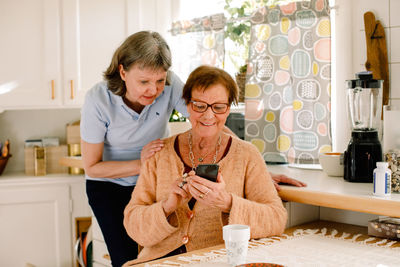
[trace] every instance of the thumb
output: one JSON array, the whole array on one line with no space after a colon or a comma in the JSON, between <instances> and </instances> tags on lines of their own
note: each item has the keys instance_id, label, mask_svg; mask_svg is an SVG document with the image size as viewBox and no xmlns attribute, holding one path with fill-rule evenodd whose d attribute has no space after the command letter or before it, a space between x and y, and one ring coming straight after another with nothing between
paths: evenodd
<instances>
[{"instance_id":1,"label":"thumb","mask_svg":"<svg viewBox=\"0 0 400 267\"><path fill-rule=\"evenodd\" d=\"M220 183L224 183L224 180L221 173L219 172L218 171L217 182Z\"/></svg>"}]
</instances>

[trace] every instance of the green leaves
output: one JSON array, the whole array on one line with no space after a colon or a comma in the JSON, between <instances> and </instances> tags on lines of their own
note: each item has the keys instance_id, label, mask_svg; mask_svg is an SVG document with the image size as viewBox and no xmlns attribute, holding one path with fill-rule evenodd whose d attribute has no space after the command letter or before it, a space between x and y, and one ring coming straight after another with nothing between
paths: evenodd
<instances>
[{"instance_id":1,"label":"green leaves","mask_svg":"<svg viewBox=\"0 0 400 267\"><path fill-rule=\"evenodd\" d=\"M180 113L174 109L171 114L169 120L169 122L182 122L186 121L186 118Z\"/></svg>"}]
</instances>

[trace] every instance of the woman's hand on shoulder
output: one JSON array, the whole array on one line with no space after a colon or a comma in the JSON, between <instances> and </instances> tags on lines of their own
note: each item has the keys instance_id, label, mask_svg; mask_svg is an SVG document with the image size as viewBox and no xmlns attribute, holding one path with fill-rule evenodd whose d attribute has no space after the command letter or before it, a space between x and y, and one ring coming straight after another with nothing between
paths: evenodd
<instances>
[{"instance_id":1,"label":"woman's hand on shoulder","mask_svg":"<svg viewBox=\"0 0 400 267\"><path fill-rule=\"evenodd\" d=\"M162 149L164 145L164 141L160 139L157 139L150 142L144 146L141 152L141 161L142 163L146 161L149 158Z\"/></svg>"},{"instance_id":2,"label":"woman's hand on shoulder","mask_svg":"<svg viewBox=\"0 0 400 267\"><path fill-rule=\"evenodd\" d=\"M190 175L189 184L189 191L192 196L198 201L207 205L219 208L222 212L229 213L231 209L232 203L232 198L231 194L226 191L225 187L226 185L221 173L218 173L217 182L213 182L201 177L197 176L193 173L188 174Z\"/></svg>"}]
</instances>

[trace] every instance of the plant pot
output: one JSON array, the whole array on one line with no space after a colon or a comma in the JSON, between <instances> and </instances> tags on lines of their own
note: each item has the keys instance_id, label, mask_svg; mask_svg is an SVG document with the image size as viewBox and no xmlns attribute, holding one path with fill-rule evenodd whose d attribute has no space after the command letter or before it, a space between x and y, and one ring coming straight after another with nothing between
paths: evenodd
<instances>
[{"instance_id":1,"label":"plant pot","mask_svg":"<svg viewBox=\"0 0 400 267\"><path fill-rule=\"evenodd\" d=\"M8 159L13 155L9 155L6 157L0 157L0 175L2 174L5 168L8 161Z\"/></svg>"},{"instance_id":2,"label":"plant pot","mask_svg":"<svg viewBox=\"0 0 400 267\"><path fill-rule=\"evenodd\" d=\"M186 131L190 129L191 127L191 123L188 121L184 121L186 122L170 122L168 123L170 131L170 136L178 134Z\"/></svg>"},{"instance_id":3,"label":"plant pot","mask_svg":"<svg viewBox=\"0 0 400 267\"><path fill-rule=\"evenodd\" d=\"M245 98L245 93L246 77L246 73L244 72L242 73L237 73L235 77L236 78L236 82L238 86L239 90L239 102L244 102Z\"/></svg>"}]
</instances>

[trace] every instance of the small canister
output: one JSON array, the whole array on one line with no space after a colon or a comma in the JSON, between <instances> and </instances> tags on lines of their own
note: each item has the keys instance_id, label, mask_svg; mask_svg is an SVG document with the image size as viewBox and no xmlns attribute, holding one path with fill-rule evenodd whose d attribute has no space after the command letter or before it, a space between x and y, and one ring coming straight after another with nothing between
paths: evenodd
<instances>
[{"instance_id":1,"label":"small canister","mask_svg":"<svg viewBox=\"0 0 400 267\"><path fill-rule=\"evenodd\" d=\"M373 172L373 194L376 196L384 197L386 196L390 196L391 192L391 172L388 168L389 164L386 162L378 162L376 163L377 167Z\"/></svg>"}]
</instances>

